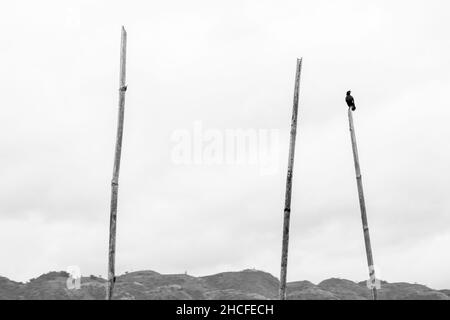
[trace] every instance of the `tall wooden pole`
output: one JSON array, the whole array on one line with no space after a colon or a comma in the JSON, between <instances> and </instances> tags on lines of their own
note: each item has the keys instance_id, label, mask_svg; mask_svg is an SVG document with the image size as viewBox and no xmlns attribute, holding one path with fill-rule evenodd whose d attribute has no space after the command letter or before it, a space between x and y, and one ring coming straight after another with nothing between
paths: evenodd
<instances>
[{"instance_id":1,"label":"tall wooden pole","mask_svg":"<svg viewBox=\"0 0 450 320\"><path fill-rule=\"evenodd\" d=\"M285 201L284 212L283 233L282 248L280 281L279 296L280 300L286 300L286 289L287 269L288 255L289 233L291 203L292 183L294 160L296 135L299 92L300 79L302 63L302 58L297 60L294 94L290 136L290 142L288 164L287 178L286 182Z\"/></svg>"},{"instance_id":2,"label":"tall wooden pole","mask_svg":"<svg viewBox=\"0 0 450 320\"><path fill-rule=\"evenodd\" d=\"M366 211L364 195L363 191L362 178L360 170L359 160L356 139L351 108L349 108L348 111L349 126L350 130L352 146L355 169L358 192L362 223L364 236L366 253L369 271L370 283L372 287L372 296L373 300L377 300L377 290L375 284L375 274L373 258L370 239L368 223Z\"/></svg>"},{"instance_id":3,"label":"tall wooden pole","mask_svg":"<svg viewBox=\"0 0 450 320\"><path fill-rule=\"evenodd\" d=\"M111 185L110 223L109 244L108 269L108 277L106 297L107 301L112 299L115 280L115 262L116 240L116 229L117 209L118 187L121 153L123 130L124 115L125 93L127 88L125 84L126 78L126 54L127 34L125 29L122 25L121 34L120 70L119 95L119 102L118 121L116 141L114 161L113 174Z\"/></svg>"}]
</instances>

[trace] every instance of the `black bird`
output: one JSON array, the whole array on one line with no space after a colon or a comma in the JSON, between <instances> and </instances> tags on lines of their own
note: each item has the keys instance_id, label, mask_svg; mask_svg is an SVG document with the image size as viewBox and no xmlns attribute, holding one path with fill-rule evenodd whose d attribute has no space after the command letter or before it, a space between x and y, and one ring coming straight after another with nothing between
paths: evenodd
<instances>
[{"instance_id":1,"label":"black bird","mask_svg":"<svg viewBox=\"0 0 450 320\"><path fill-rule=\"evenodd\" d=\"M354 99L351 95L351 91L347 91L346 97L345 99L348 106L352 108L352 110L353 112L356 108L354 101Z\"/></svg>"}]
</instances>

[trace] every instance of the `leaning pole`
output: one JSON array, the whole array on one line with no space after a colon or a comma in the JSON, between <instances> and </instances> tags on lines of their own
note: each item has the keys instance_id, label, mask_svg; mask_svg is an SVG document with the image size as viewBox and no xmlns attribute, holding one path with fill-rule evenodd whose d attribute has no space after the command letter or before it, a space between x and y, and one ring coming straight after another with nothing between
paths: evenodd
<instances>
[{"instance_id":1,"label":"leaning pole","mask_svg":"<svg viewBox=\"0 0 450 320\"><path fill-rule=\"evenodd\" d=\"M377 289L375 285L376 278L370 239L368 223L362 182L362 178L360 170L359 160L356 139L351 108L349 108L348 111L349 126L351 138L353 154L355 169L358 192L362 223L364 236L366 253L369 271L370 281L370 286L372 290L372 296L373 300L377 300Z\"/></svg>"},{"instance_id":2,"label":"leaning pole","mask_svg":"<svg viewBox=\"0 0 450 320\"><path fill-rule=\"evenodd\" d=\"M300 79L302 63L302 58L301 58L297 60L294 94L290 136L290 141L288 163L287 177L286 181L285 202L284 210L283 233L282 248L280 281L279 296L280 300L286 300L286 289L287 269L288 255L289 233L291 203L292 183L294 160L296 135L299 92Z\"/></svg>"},{"instance_id":3,"label":"leaning pole","mask_svg":"<svg viewBox=\"0 0 450 320\"><path fill-rule=\"evenodd\" d=\"M119 103L117 132L116 141L114 160L113 175L111 183L111 193L110 216L109 244L108 259L108 276L106 296L107 301L112 299L115 280L115 262L116 240L116 229L117 209L118 187L121 153L123 130L124 114L125 96L125 92L127 88L125 84L126 78L126 54L127 34L125 29L122 25L121 34L120 68L119 97Z\"/></svg>"}]
</instances>

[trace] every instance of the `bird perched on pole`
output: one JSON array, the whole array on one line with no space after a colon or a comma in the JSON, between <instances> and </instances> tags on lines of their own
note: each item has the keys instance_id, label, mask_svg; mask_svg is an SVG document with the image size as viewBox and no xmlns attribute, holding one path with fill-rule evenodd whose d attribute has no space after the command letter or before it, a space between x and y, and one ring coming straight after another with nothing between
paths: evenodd
<instances>
[{"instance_id":1,"label":"bird perched on pole","mask_svg":"<svg viewBox=\"0 0 450 320\"><path fill-rule=\"evenodd\" d=\"M351 91L347 91L346 97L345 99L347 104L350 109L351 106L352 110L353 112L356 108L354 101L354 99L351 94Z\"/></svg>"}]
</instances>

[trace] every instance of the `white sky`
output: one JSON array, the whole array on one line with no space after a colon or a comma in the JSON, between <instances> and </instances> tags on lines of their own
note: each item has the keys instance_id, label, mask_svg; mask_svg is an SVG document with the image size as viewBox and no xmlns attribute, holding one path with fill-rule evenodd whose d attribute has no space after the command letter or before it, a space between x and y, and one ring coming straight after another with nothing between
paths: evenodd
<instances>
[{"instance_id":1,"label":"white sky","mask_svg":"<svg viewBox=\"0 0 450 320\"><path fill-rule=\"evenodd\" d=\"M95 1L15 1L1 6L0 83L2 98L0 137L0 275L22 281L51 270L64 270L71 265L79 265L83 274L105 275L107 266L110 184L116 127L120 26L125 25L128 32L128 85L118 210L117 273L148 268L163 273L188 273L198 275L255 267L279 276L282 219L290 121L296 57L304 57L300 99L299 123L293 193L288 281L307 279L316 282L333 276L359 281L368 277L344 98L347 90L351 88L358 108L354 115L375 263L382 279L423 283L435 288L450 288L449 116L450 60L448 1L293 1ZM191 129L197 120L207 129L275 129L280 131L280 161L275 174L263 176L253 166L175 166L171 161L171 134L178 129Z\"/></svg>"}]
</instances>

